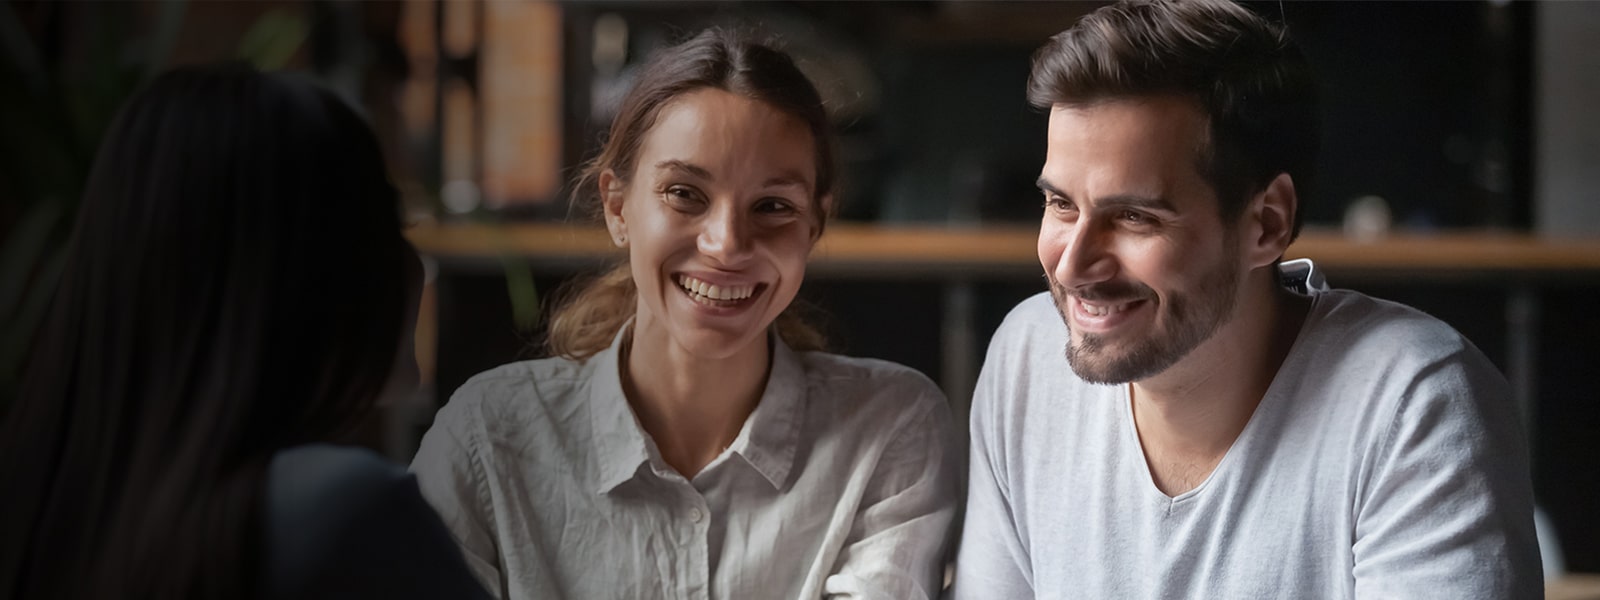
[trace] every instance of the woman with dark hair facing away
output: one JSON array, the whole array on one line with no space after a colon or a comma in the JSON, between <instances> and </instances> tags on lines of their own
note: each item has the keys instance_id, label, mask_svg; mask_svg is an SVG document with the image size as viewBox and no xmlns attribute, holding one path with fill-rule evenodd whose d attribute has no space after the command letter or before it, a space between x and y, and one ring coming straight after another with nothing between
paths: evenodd
<instances>
[{"instance_id":1,"label":"woman with dark hair facing away","mask_svg":"<svg viewBox=\"0 0 1600 600\"><path fill-rule=\"evenodd\" d=\"M375 137L357 114L333 94L300 79L233 66L180 69L161 76L125 106L104 141L83 196L65 270L35 347L17 402L6 415L0 459L0 596L11 598L161 598L482 597L441 522L423 501L411 476L369 451L332 444L371 414L376 397L415 371L408 347L421 281L420 263L402 235L396 192L389 182Z\"/></svg>"},{"instance_id":2,"label":"woman with dark hair facing away","mask_svg":"<svg viewBox=\"0 0 1600 600\"><path fill-rule=\"evenodd\" d=\"M710 30L652 57L621 104L606 144L577 181L575 200L593 202L628 261L576 291L552 317L549 343L555 357L504 365L468 380L440 412L412 465L425 495L452 530L481 581L505 598L930 598L939 594L956 504L960 459L945 398L929 379L899 364L822 353L819 335L788 313L831 208L835 173L831 130L819 94L786 54L726 31Z\"/></svg>"}]
</instances>

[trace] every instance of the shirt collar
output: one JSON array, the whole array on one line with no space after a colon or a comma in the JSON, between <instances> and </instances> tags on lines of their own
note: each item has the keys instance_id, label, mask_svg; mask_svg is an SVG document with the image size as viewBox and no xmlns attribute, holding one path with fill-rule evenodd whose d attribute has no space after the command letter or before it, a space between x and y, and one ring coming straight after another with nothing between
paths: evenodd
<instances>
[{"instance_id":1,"label":"shirt collar","mask_svg":"<svg viewBox=\"0 0 1600 600\"><path fill-rule=\"evenodd\" d=\"M589 359L590 398L589 402L598 468L597 493L607 493L634 477L641 465L648 462L647 440L642 428L626 400L620 376L621 347L631 329L631 322L619 329L610 346Z\"/></svg>"},{"instance_id":2,"label":"shirt collar","mask_svg":"<svg viewBox=\"0 0 1600 600\"><path fill-rule=\"evenodd\" d=\"M792 469L798 447L807 389L806 374L798 356L774 333L769 333L772 350L772 362L763 396L729 449L757 470L775 489L782 490ZM596 493L607 493L636 476L641 466L651 461L651 443L626 400L621 380L621 348L631 329L631 322L620 329L609 347L589 359L590 396L589 400L599 474Z\"/></svg>"},{"instance_id":3,"label":"shirt collar","mask_svg":"<svg viewBox=\"0 0 1600 600\"><path fill-rule=\"evenodd\" d=\"M803 365L796 354L773 332L769 337L772 347L772 363L763 395L730 449L758 471L777 491L783 488L792 469L797 451L807 395L807 380Z\"/></svg>"}]
</instances>

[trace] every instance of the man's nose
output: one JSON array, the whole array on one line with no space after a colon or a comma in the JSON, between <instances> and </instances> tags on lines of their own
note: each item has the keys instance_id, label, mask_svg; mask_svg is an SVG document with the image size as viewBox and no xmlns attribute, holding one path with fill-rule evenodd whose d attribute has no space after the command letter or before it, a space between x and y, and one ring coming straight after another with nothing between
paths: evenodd
<instances>
[{"instance_id":1,"label":"man's nose","mask_svg":"<svg viewBox=\"0 0 1600 600\"><path fill-rule=\"evenodd\" d=\"M1116 274L1116 263L1111 244L1112 236L1098 223L1088 218L1080 218L1062 233L1066 245L1053 275L1058 283L1070 289L1107 281Z\"/></svg>"}]
</instances>

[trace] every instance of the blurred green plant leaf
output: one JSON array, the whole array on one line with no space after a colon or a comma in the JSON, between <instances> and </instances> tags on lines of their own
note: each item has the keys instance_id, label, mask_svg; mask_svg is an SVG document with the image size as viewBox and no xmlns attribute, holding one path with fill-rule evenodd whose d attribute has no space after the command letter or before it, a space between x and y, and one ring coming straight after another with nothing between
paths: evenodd
<instances>
[{"instance_id":1,"label":"blurred green plant leaf","mask_svg":"<svg viewBox=\"0 0 1600 600\"><path fill-rule=\"evenodd\" d=\"M26 324L17 312L25 291L33 287L36 271L51 251L50 241L66 210L59 203L46 201L35 204L14 227L0 246L0 318L9 323Z\"/></svg>"},{"instance_id":2,"label":"blurred green plant leaf","mask_svg":"<svg viewBox=\"0 0 1600 600\"><path fill-rule=\"evenodd\" d=\"M261 16L241 38L236 54L236 58L249 61L262 71L280 70L296 53L309 35L309 27L303 19L293 15L282 9L274 9Z\"/></svg>"},{"instance_id":3,"label":"blurred green plant leaf","mask_svg":"<svg viewBox=\"0 0 1600 600\"><path fill-rule=\"evenodd\" d=\"M52 248L51 256L37 270L32 285L28 287L19 311L0 337L0 415L5 414L17 392L26 353L32 342L34 333L43 319L65 265L69 248L63 246Z\"/></svg>"},{"instance_id":4,"label":"blurred green plant leaf","mask_svg":"<svg viewBox=\"0 0 1600 600\"><path fill-rule=\"evenodd\" d=\"M10 59L9 69L14 69L16 73L24 76L23 82L29 93L42 94L48 81L37 49L18 20L10 2L0 3L0 46L4 51L4 55Z\"/></svg>"},{"instance_id":5,"label":"blurred green plant leaf","mask_svg":"<svg viewBox=\"0 0 1600 600\"><path fill-rule=\"evenodd\" d=\"M142 40L135 39L138 5L127 3L100 4L75 24L88 27L87 43L72 65L49 64L18 16L16 3L0 3L0 75L11 84L0 88L0 184L7 199L16 199L20 214L0 240L0 414L4 414L15 397L30 346L53 297L67 257L67 242L83 185L93 165L95 147L123 103L142 83L165 69L186 13L185 0L163 0L152 32Z\"/></svg>"},{"instance_id":6,"label":"blurred green plant leaf","mask_svg":"<svg viewBox=\"0 0 1600 600\"><path fill-rule=\"evenodd\" d=\"M538 293L533 279L531 267L526 259L519 256L501 255L501 264L504 272L515 325L520 331L533 331L539 323L539 314Z\"/></svg>"},{"instance_id":7,"label":"blurred green plant leaf","mask_svg":"<svg viewBox=\"0 0 1600 600\"><path fill-rule=\"evenodd\" d=\"M171 54L177 42L187 11L187 2L183 0L166 0L162 5L156 23L155 30L148 42L143 79L146 83L167 69Z\"/></svg>"}]
</instances>

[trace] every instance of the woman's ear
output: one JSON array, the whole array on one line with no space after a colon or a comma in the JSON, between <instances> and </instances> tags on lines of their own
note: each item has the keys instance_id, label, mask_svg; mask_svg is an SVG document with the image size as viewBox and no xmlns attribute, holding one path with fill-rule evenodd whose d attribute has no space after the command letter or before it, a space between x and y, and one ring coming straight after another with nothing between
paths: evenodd
<instances>
[{"instance_id":1,"label":"woman's ear","mask_svg":"<svg viewBox=\"0 0 1600 600\"><path fill-rule=\"evenodd\" d=\"M1245 255L1253 268L1273 265L1281 258L1292 241L1295 218L1298 208L1298 198L1291 176L1286 173L1280 173L1252 199L1244 217L1243 230L1245 234L1240 241L1245 245Z\"/></svg>"},{"instance_id":2,"label":"woman's ear","mask_svg":"<svg viewBox=\"0 0 1600 600\"><path fill-rule=\"evenodd\" d=\"M597 181L598 191L601 201L606 225L615 245L620 248L627 248L627 225L622 211L625 186L610 168L601 172Z\"/></svg>"}]
</instances>

